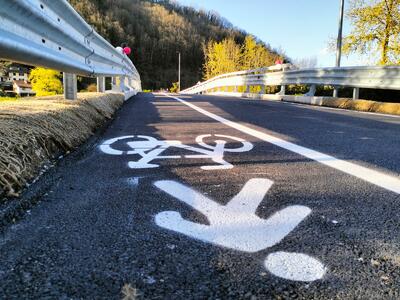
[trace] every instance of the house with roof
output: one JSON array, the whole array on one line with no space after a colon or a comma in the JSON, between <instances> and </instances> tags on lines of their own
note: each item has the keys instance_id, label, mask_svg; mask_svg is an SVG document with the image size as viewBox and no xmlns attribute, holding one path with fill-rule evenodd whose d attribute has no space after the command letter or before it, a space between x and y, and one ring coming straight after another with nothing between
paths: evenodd
<instances>
[{"instance_id":1,"label":"house with roof","mask_svg":"<svg viewBox=\"0 0 400 300\"><path fill-rule=\"evenodd\" d=\"M20 80L13 80L13 90L17 95L21 97L32 96L36 95L36 92L32 90L32 86L28 81Z\"/></svg>"}]
</instances>

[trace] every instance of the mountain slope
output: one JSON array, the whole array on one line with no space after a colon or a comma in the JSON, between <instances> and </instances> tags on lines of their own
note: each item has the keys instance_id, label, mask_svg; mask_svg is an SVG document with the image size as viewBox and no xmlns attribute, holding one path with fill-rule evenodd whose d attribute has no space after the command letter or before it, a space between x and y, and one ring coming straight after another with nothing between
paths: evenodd
<instances>
[{"instance_id":1,"label":"mountain slope","mask_svg":"<svg viewBox=\"0 0 400 300\"><path fill-rule=\"evenodd\" d=\"M97 31L114 45L119 45L123 42L127 42L133 50L131 56L142 77L143 89L157 89L170 87L172 83L177 81L178 51L182 52L182 87L191 86L202 78L204 58L203 51L203 45L210 40L219 41L231 35L238 43L243 43L246 33L233 27L229 22L220 17L215 13L196 10L190 7L181 6L175 2L166 0L69 0L74 7Z\"/></svg>"}]
</instances>

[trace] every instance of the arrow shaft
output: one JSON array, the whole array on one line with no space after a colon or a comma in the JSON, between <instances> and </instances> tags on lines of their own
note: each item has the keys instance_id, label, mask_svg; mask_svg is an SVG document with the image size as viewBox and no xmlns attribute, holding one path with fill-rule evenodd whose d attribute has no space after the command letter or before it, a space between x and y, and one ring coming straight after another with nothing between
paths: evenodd
<instances>
[{"instance_id":1,"label":"arrow shaft","mask_svg":"<svg viewBox=\"0 0 400 300\"><path fill-rule=\"evenodd\" d=\"M174 181L164 180L166 181L159 181L155 182L155 186L172 196L189 205L195 209L199 211L206 216L209 217L214 213L221 210L222 206L213 201L194 190L186 186Z\"/></svg>"}]
</instances>

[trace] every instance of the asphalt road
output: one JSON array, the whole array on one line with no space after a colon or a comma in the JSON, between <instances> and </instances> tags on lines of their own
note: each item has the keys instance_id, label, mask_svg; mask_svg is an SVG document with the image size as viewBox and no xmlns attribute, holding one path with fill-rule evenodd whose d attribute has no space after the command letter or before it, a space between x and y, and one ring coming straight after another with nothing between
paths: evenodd
<instances>
[{"instance_id":1,"label":"asphalt road","mask_svg":"<svg viewBox=\"0 0 400 300\"><path fill-rule=\"evenodd\" d=\"M182 101L159 94L140 94L126 103L109 126L76 152L61 160L26 192L23 199L38 202L12 224L4 227L0 239L0 299L121 299L123 287L128 287L140 299L400 299L400 161L399 157L400 133L400 118L283 103L201 96L177 96Z\"/></svg>"}]
</instances>

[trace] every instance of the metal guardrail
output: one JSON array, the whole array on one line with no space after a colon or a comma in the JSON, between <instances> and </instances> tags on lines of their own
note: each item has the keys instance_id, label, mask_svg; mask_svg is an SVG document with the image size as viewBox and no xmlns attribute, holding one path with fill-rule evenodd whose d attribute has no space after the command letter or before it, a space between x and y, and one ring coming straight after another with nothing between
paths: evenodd
<instances>
[{"instance_id":1,"label":"metal guardrail","mask_svg":"<svg viewBox=\"0 0 400 300\"><path fill-rule=\"evenodd\" d=\"M236 84L243 78L250 78L254 75L258 77L268 72L273 72L280 71L291 68L293 66L289 64L282 64L284 65L279 65L251 70L234 72L220 75L198 84L197 85L181 91L181 93L185 93L189 94L194 93L194 94L201 92L218 87L237 86L244 85L242 84Z\"/></svg>"},{"instance_id":2,"label":"metal guardrail","mask_svg":"<svg viewBox=\"0 0 400 300\"><path fill-rule=\"evenodd\" d=\"M75 74L90 77L98 77L98 89L104 90L104 77L120 77L122 92L131 95L141 90L140 75L131 61L127 56L119 52L93 29L72 7L66 0L0 0L0 58L34 66L41 66L63 71L66 75ZM73 95L66 94L67 98L76 98L76 88L68 86L65 90L72 91ZM69 80L64 80L64 86L68 81L76 85L76 76L70 76ZM114 85L113 90L118 89Z\"/></svg>"},{"instance_id":3,"label":"metal guardrail","mask_svg":"<svg viewBox=\"0 0 400 300\"><path fill-rule=\"evenodd\" d=\"M336 88L341 87L347 87L354 88L353 98L358 98L360 88L400 90L400 67L395 66L381 67L370 66L360 67L327 68L307 69L301 69L295 70L289 65L279 65L268 68L241 72L230 73L218 76L188 89L182 91L183 94L193 94L204 93L216 89L228 87L248 86L282 86L280 95L285 95L285 86L294 84L311 85L310 90L307 96L314 96L317 85L328 85Z\"/></svg>"}]
</instances>

